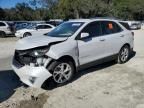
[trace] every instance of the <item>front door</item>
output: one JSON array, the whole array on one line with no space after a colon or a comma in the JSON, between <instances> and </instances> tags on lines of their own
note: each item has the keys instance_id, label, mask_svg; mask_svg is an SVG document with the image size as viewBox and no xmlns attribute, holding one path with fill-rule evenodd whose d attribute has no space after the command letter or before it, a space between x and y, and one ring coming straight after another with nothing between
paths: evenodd
<instances>
[{"instance_id":1,"label":"front door","mask_svg":"<svg viewBox=\"0 0 144 108\"><path fill-rule=\"evenodd\" d=\"M79 55L79 59L80 65L81 65L92 62L99 59L104 57L105 49L105 42L101 37L102 33L101 26L100 22L96 21L98 22L93 22L89 24L83 29L79 35L82 33L89 33L90 36L86 38L80 39L78 41Z\"/></svg>"}]
</instances>

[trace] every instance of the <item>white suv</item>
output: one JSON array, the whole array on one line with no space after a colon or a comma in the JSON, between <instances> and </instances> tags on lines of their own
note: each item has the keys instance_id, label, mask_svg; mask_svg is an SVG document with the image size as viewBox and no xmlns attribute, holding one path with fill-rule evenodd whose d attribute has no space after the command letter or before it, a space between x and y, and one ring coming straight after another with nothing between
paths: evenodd
<instances>
[{"instance_id":1,"label":"white suv","mask_svg":"<svg viewBox=\"0 0 144 108\"><path fill-rule=\"evenodd\" d=\"M0 37L4 37L8 35L12 34L12 32L8 23L4 21L0 21Z\"/></svg>"},{"instance_id":2,"label":"white suv","mask_svg":"<svg viewBox=\"0 0 144 108\"><path fill-rule=\"evenodd\" d=\"M100 19L83 19L79 20L75 20L66 22L62 24L46 35L42 36L28 37L18 41L16 45L16 48L13 60L12 67L19 77L21 81L30 86L35 87L40 87L50 78L57 84L64 84L70 81L77 71L81 69L85 68L104 62L111 60L117 60L118 63L124 63L128 61L131 52L133 48L134 37L131 31L128 30L117 21L116 20Z\"/></svg>"},{"instance_id":3,"label":"white suv","mask_svg":"<svg viewBox=\"0 0 144 108\"><path fill-rule=\"evenodd\" d=\"M33 34L33 36L37 35L41 35L45 34L49 32L55 28L53 25L47 24L38 24L34 27L35 26L28 26L27 28L16 31L15 36L18 37L22 38L25 37L32 36Z\"/></svg>"}]
</instances>

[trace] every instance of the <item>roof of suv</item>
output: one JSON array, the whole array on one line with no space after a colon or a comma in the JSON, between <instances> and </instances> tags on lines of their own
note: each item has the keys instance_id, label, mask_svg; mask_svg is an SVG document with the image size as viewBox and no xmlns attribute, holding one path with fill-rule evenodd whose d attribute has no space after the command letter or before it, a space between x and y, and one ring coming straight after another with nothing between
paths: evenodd
<instances>
[{"instance_id":1,"label":"roof of suv","mask_svg":"<svg viewBox=\"0 0 144 108\"><path fill-rule=\"evenodd\" d=\"M94 19L75 19L67 21L69 22L90 22L102 20L105 21L103 20L110 21L119 21L115 19L111 19L101 18L94 18L96 19L92 18Z\"/></svg>"}]
</instances>

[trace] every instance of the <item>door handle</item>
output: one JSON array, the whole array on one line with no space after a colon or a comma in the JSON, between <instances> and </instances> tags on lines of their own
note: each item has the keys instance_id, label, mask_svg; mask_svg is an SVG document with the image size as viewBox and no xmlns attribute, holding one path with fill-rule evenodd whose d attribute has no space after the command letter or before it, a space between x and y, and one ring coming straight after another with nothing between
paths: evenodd
<instances>
[{"instance_id":1,"label":"door handle","mask_svg":"<svg viewBox=\"0 0 144 108\"><path fill-rule=\"evenodd\" d=\"M120 35L120 37L124 37L126 35Z\"/></svg>"},{"instance_id":2,"label":"door handle","mask_svg":"<svg viewBox=\"0 0 144 108\"><path fill-rule=\"evenodd\" d=\"M100 39L101 42L104 42L106 40L104 39Z\"/></svg>"}]
</instances>

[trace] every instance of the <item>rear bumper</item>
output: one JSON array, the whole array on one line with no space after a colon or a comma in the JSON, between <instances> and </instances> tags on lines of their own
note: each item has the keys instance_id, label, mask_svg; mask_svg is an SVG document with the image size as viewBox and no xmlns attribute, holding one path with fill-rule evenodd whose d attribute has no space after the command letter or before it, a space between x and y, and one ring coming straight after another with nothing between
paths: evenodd
<instances>
[{"instance_id":1,"label":"rear bumper","mask_svg":"<svg viewBox=\"0 0 144 108\"><path fill-rule=\"evenodd\" d=\"M22 82L29 86L37 88L41 88L42 85L45 81L46 80L52 76L50 72L44 67L40 66L42 67L38 67L26 66L28 65L21 67L17 64L17 66L15 62L13 59L12 67L15 72L19 77Z\"/></svg>"}]
</instances>

